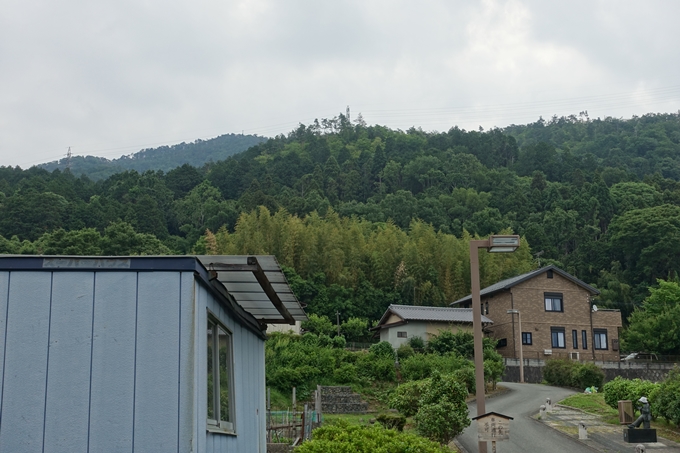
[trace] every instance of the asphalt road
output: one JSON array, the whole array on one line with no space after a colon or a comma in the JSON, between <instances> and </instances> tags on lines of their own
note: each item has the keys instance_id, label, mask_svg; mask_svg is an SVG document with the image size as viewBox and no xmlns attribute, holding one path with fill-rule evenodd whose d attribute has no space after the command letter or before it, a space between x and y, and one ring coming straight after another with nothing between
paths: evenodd
<instances>
[{"instance_id":1,"label":"asphalt road","mask_svg":"<svg viewBox=\"0 0 680 453\"><path fill-rule=\"evenodd\" d=\"M575 392L566 389L536 384L502 383L501 385L509 389L509 392L486 400L486 412L492 411L513 417L515 419L510 422L510 440L497 442L496 453L521 453L534 452L557 453L592 453L592 450L581 444L530 418L538 412L540 405L545 404L546 398L550 398L554 404ZM456 439L470 453L478 453L476 421L472 421L471 425ZM471 418L477 416L476 403L469 404ZM487 450L491 453L491 443L487 441Z\"/></svg>"}]
</instances>

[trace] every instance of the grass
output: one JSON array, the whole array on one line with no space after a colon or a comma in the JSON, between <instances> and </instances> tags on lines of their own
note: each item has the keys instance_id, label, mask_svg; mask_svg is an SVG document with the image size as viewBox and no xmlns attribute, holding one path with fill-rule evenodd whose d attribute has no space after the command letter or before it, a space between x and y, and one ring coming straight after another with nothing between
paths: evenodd
<instances>
[{"instance_id":1,"label":"grass","mask_svg":"<svg viewBox=\"0 0 680 453\"><path fill-rule=\"evenodd\" d=\"M604 394L599 393L595 394L575 394L559 402L559 404L579 409L591 414L601 416L606 423L614 425L619 425L618 411L608 406L604 400ZM651 426L658 430L659 434L663 437L676 442L680 442L680 430L671 423L667 422L663 419L652 420Z\"/></svg>"}]
</instances>

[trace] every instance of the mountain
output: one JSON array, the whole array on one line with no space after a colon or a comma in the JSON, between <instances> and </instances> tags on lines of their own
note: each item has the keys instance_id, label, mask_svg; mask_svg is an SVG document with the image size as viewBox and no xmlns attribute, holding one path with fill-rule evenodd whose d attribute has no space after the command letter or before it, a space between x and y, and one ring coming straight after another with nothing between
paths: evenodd
<instances>
[{"instance_id":1,"label":"mountain","mask_svg":"<svg viewBox=\"0 0 680 453\"><path fill-rule=\"evenodd\" d=\"M176 145L145 149L130 155L111 160L102 157L88 156L72 156L71 161L71 172L76 175L84 174L94 180L101 180L127 170L135 170L140 173L149 170L161 170L166 172L186 164L196 167L201 167L207 163L221 161L228 157L241 152L266 140L266 138L255 135L226 134L207 140L197 140L192 143L181 143ZM51 172L56 169L65 170L69 161L65 158L60 160L38 165Z\"/></svg>"}]
</instances>

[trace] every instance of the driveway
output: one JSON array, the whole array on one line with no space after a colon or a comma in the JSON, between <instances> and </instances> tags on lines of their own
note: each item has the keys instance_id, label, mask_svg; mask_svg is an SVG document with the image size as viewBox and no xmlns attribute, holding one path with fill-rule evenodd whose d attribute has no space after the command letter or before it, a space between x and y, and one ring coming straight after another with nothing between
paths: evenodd
<instances>
[{"instance_id":1,"label":"driveway","mask_svg":"<svg viewBox=\"0 0 680 453\"><path fill-rule=\"evenodd\" d=\"M529 417L538 413L540 405L545 404L546 398L550 398L554 404L576 392L566 389L536 384L501 383L502 386L508 388L508 392L486 400L486 412L492 411L510 416L514 418L510 423L510 440L497 442L497 453L525 453L529 452L572 453L592 453L593 450L534 420ZM469 453L477 453L477 427L474 420L469 427L456 439ZM475 402L469 405L471 418L477 415ZM487 442L488 451L491 452L491 443Z\"/></svg>"}]
</instances>

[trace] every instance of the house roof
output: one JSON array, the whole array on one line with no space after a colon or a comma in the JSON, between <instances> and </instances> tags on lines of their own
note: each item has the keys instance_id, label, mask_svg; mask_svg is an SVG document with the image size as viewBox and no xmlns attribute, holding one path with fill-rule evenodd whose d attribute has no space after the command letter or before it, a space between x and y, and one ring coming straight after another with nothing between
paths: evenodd
<instances>
[{"instance_id":1,"label":"house roof","mask_svg":"<svg viewBox=\"0 0 680 453\"><path fill-rule=\"evenodd\" d=\"M404 322L413 321L450 322L461 323L473 323L473 314L471 308L457 308L443 307L421 306L395 305L390 305L378 324L378 326L382 326L389 318L390 314L394 314L401 318ZM482 323L489 324L494 323L488 318L482 315ZM391 326L395 324L384 325L383 326L386 327Z\"/></svg>"},{"instance_id":2,"label":"house roof","mask_svg":"<svg viewBox=\"0 0 680 453\"><path fill-rule=\"evenodd\" d=\"M485 288L480 291L480 296L491 295L509 289L518 284L535 277L550 270L556 273L578 285L590 292L593 295L601 294L598 290L559 268L553 265L551 265L498 282ZM469 295L453 302L449 305L454 305L471 300L471 295Z\"/></svg>"}]
</instances>

